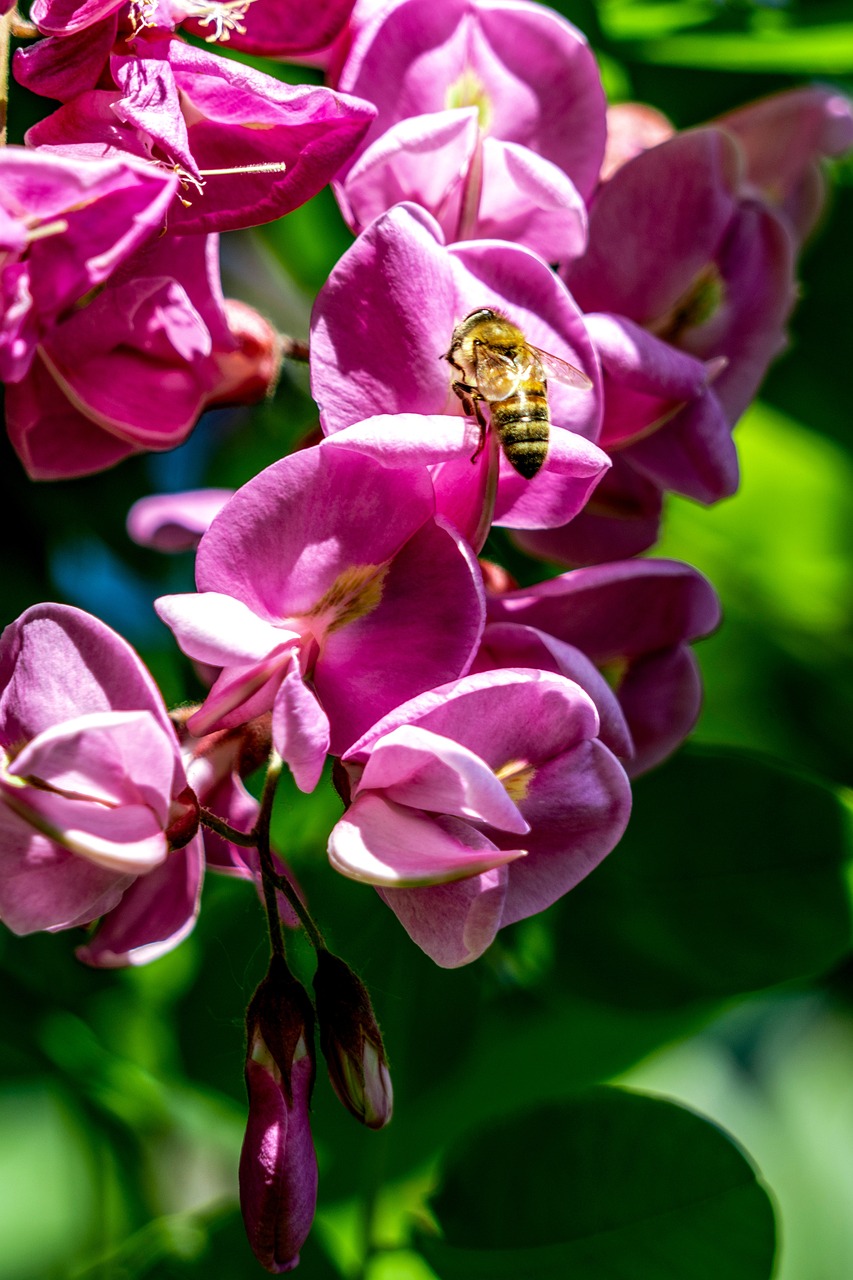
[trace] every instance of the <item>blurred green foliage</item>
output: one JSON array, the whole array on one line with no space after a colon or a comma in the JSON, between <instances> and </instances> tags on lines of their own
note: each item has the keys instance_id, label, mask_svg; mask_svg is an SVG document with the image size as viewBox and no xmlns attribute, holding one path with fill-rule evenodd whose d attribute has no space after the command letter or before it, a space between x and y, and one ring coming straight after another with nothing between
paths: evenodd
<instances>
[{"instance_id":1,"label":"blurred green foliage","mask_svg":"<svg viewBox=\"0 0 853 1280\"><path fill-rule=\"evenodd\" d=\"M738 496L709 511L673 498L658 553L691 561L715 582L726 612L721 630L699 647L707 698L693 747L636 786L636 816L621 848L562 904L505 932L482 961L461 971L441 972L414 947L374 893L330 873L323 849L341 806L328 783L308 798L283 783L273 832L331 941L367 982L387 1041L397 1097L394 1123L379 1135L361 1130L319 1078L313 1111L321 1172L320 1214L298 1272L307 1280L417 1280L546 1275L757 1279L771 1275L769 1204L746 1158L714 1127L674 1105L592 1087L618 1077L685 1101L727 1127L757 1161L779 1207L783 1241L778 1280L838 1280L853 1269L848 1197L853 1184L853 967L849 955L850 810L853 622L849 357L853 169L836 165L834 208L803 258L803 298L791 325L791 344L737 431L744 480ZM198 930L177 951L145 969L95 974L73 960L73 937L0 937L0 1280L180 1280L258 1276L236 1209L236 1171L244 1118L242 1013L267 961L264 916L251 886L210 877ZM122 529L129 504L152 489L241 484L317 427L304 369L287 367L274 400L248 415L208 414L187 446L166 457L132 459L105 477L41 486L27 482L4 437L0 444L4 518L15 548L3 567L3 622L40 599L63 598L96 612L138 646L171 703L200 695L193 673L149 610L153 597L192 585L192 557L165 558L131 545ZM853 88L853 27L846 2L564 0L556 6L590 35L612 97L649 100L686 128L750 99L814 76ZM225 282L297 337L306 336L312 298L351 239L328 191L279 224L223 240ZM18 91L11 107L14 141L41 111L39 101ZM310 977L309 948L294 938L295 966Z\"/></svg>"}]
</instances>

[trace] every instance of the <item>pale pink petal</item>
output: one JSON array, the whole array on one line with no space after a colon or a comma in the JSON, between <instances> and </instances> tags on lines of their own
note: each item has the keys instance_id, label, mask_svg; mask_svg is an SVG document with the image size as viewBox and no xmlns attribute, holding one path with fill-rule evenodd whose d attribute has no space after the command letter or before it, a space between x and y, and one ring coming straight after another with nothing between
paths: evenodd
<instances>
[{"instance_id":1,"label":"pale pink petal","mask_svg":"<svg viewBox=\"0 0 853 1280\"><path fill-rule=\"evenodd\" d=\"M216 666L257 663L299 640L299 633L284 627L278 627L260 617L240 600L216 591L203 592L161 597L155 601L155 609L163 621L172 629L181 648L190 658Z\"/></svg>"},{"instance_id":2,"label":"pale pink petal","mask_svg":"<svg viewBox=\"0 0 853 1280\"><path fill-rule=\"evenodd\" d=\"M524 849L498 850L495 844L475 828L458 819L447 817L434 818L387 801L369 792L358 797L335 826L329 839L328 852L332 866L346 876L364 882L387 887L408 887L459 880L524 857Z\"/></svg>"},{"instance_id":3,"label":"pale pink petal","mask_svg":"<svg viewBox=\"0 0 853 1280\"><path fill-rule=\"evenodd\" d=\"M76 950L77 959L95 967L110 968L149 963L173 949L192 931L199 911L204 865L202 837L198 834L187 846L170 853L164 863L148 875L137 879L126 891L119 904L105 916L89 943Z\"/></svg>"},{"instance_id":4,"label":"pale pink petal","mask_svg":"<svg viewBox=\"0 0 853 1280\"><path fill-rule=\"evenodd\" d=\"M312 792L319 781L329 748L329 720L318 700L304 682L297 661L293 658L290 668L282 682L273 707L273 741L278 752L290 767L297 785L304 792Z\"/></svg>"},{"instance_id":5,"label":"pale pink petal","mask_svg":"<svg viewBox=\"0 0 853 1280\"><path fill-rule=\"evenodd\" d=\"M428 810L486 823L517 834L525 834L530 828L498 778L477 755L453 740L414 725L404 725L382 738L373 749L358 787L358 794L371 790L380 791L391 801L417 809Z\"/></svg>"},{"instance_id":6,"label":"pale pink petal","mask_svg":"<svg viewBox=\"0 0 853 1280\"><path fill-rule=\"evenodd\" d=\"M130 537L140 545L166 552L176 552L194 549L214 518L233 494L233 490L212 488L182 492L151 495L138 500L130 509L127 519L127 529Z\"/></svg>"},{"instance_id":7,"label":"pale pink petal","mask_svg":"<svg viewBox=\"0 0 853 1280\"><path fill-rule=\"evenodd\" d=\"M508 868L499 867L456 883L409 889L378 888L378 892L383 901L392 909L414 942L441 967L454 968L471 962L479 957L493 941L501 922L508 880Z\"/></svg>"}]
</instances>

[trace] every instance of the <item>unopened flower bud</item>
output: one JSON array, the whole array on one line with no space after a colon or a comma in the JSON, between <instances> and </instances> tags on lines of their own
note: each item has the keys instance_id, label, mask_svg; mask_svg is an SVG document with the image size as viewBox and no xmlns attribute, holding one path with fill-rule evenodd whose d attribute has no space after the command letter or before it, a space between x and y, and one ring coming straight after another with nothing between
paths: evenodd
<instances>
[{"instance_id":1,"label":"unopened flower bud","mask_svg":"<svg viewBox=\"0 0 853 1280\"><path fill-rule=\"evenodd\" d=\"M345 962L325 950L318 953L318 966L313 980L314 984L321 1047L326 1060L332 1085L339 1099L357 1119L373 1130L381 1128L391 1120L393 1101L392 1085L381 1035L367 990Z\"/></svg>"},{"instance_id":2,"label":"unopened flower bud","mask_svg":"<svg viewBox=\"0 0 853 1280\"><path fill-rule=\"evenodd\" d=\"M293 978L282 958L273 956L267 976L255 992L247 1012L247 1052L245 1077L249 1099L249 1117L240 1160L240 1204L247 1236L257 1259L271 1273L294 1270L314 1218L317 1192L317 1166L309 1122L309 1104L315 1076L312 1005L305 989Z\"/></svg>"}]
</instances>

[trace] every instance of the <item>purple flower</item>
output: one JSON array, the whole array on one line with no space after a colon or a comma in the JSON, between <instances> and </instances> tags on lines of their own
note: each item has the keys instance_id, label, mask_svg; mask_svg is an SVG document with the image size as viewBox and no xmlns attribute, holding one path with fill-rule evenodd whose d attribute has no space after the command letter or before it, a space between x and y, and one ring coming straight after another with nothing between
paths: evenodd
<instances>
[{"instance_id":1,"label":"purple flower","mask_svg":"<svg viewBox=\"0 0 853 1280\"><path fill-rule=\"evenodd\" d=\"M634 469L663 489L671 489L708 504L734 492L738 482L737 457L730 430L755 393L770 361L784 346L786 321L794 300L792 245L784 225L761 204L741 195L738 145L720 129L703 129L679 135L640 154L620 168L599 191L590 214L590 240L586 254L567 269L566 277L580 305L589 314L587 321L605 371L603 447L618 451Z\"/></svg>"},{"instance_id":2,"label":"purple flower","mask_svg":"<svg viewBox=\"0 0 853 1280\"><path fill-rule=\"evenodd\" d=\"M309 1232L315 1212L317 1189L317 1162L310 1130L309 1107L315 1076L312 1005L303 987L291 976L282 958L273 957L266 977L256 991L247 1011L247 1050L245 1076L249 1102L248 1122L240 1159L240 1203L248 1240L259 1262L271 1273L291 1271L299 1264L299 1252Z\"/></svg>"},{"instance_id":3,"label":"purple flower","mask_svg":"<svg viewBox=\"0 0 853 1280\"><path fill-rule=\"evenodd\" d=\"M708 581L693 568L672 560L631 560L579 569L532 587L515 590L487 599L490 621L533 628L581 652L607 677L620 702L633 747L627 766L633 777L646 771L674 751L696 722L701 702L701 677L689 644L717 628L721 615L716 594ZM580 668L572 670L564 656L560 669L577 680L593 696L605 721L605 705ZM620 757L626 752L603 731L601 737ZM487 627L483 643L488 646L491 629Z\"/></svg>"},{"instance_id":4,"label":"purple flower","mask_svg":"<svg viewBox=\"0 0 853 1280\"><path fill-rule=\"evenodd\" d=\"M598 372L587 332L571 297L548 266L530 251L498 241L473 242L445 248L436 222L414 206L400 206L375 220L341 259L318 296L311 322L312 389L321 409L321 424L336 445L368 453L391 466L431 467L439 509L479 549L492 513L489 498L491 490L495 522L513 527L540 527L564 523L580 510L608 463L593 443L599 432ZM443 357L458 321L480 307L496 308L518 326L530 343L582 369L593 381L593 391L581 392L551 381L548 392L552 427L546 463L532 481L522 477L497 453L485 447L474 460L479 440L477 423L463 418L461 404L451 389L452 371Z\"/></svg>"},{"instance_id":5,"label":"purple flower","mask_svg":"<svg viewBox=\"0 0 853 1280\"><path fill-rule=\"evenodd\" d=\"M101 287L142 242L162 226L177 183L173 177L126 157L74 161L53 155L34 153L21 148L5 147L0 156L0 276L3 304L0 326L0 380L17 382L28 373L38 344L48 338L89 292Z\"/></svg>"},{"instance_id":6,"label":"purple flower","mask_svg":"<svg viewBox=\"0 0 853 1280\"><path fill-rule=\"evenodd\" d=\"M618 843L628 819L631 792L622 767L598 738L599 720L593 701L575 682L546 671L504 669L475 674L411 700L374 726L341 758L350 780L351 804L329 838L329 857L334 867L352 878L374 884L417 944L444 968L471 962L486 949L500 927L543 910L578 883Z\"/></svg>"},{"instance_id":7,"label":"purple flower","mask_svg":"<svg viewBox=\"0 0 853 1280\"><path fill-rule=\"evenodd\" d=\"M853 106L850 99L829 87L812 86L774 94L726 114L713 122L736 138L745 160L744 190L757 192L787 223L798 243L806 239L814 227L825 204L825 184L821 163L822 157L840 156L853 149Z\"/></svg>"},{"instance_id":8,"label":"purple flower","mask_svg":"<svg viewBox=\"0 0 853 1280\"><path fill-rule=\"evenodd\" d=\"M187 437L205 406L245 392L257 398L260 383L244 353L255 340L232 335L220 288L217 237L163 237L145 246L113 273L106 286L46 334L28 376L7 388L6 405L8 435L31 478L46 479L90 474L141 450L169 450ZM151 414L151 395L155 387L158 395L157 415Z\"/></svg>"},{"instance_id":9,"label":"purple flower","mask_svg":"<svg viewBox=\"0 0 853 1280\"><path fill-rule=\"evenodd\" d=\"M196 575L199 594L161 598L155 606L189 656L222 669L203 706L188 723L195 734L238 725L268 710L273 710L273 741L304 791L315 787L327 752L340 753L377 718L404 699L466 671L476 649L483 625L482 580L472 553L454 530L435 519L432 487L426 473L398 473L370 460L324 444L277 462L238 491L217 516L199 545Z\"/></svg>"},{"instance_id":10,"label":"purple flower","mask_svg":"<svg viewBox=\"0 0 853 1280\"><path fill-rule=\"evenodd\" d=\"M86 962L102 965L143 963L175 945L192 926L198 908L202 863L195 797L189 789L177 739L156 687L134 651L97 619L66 606L46 604L30 609L0 637L0 747L4 763L0 783L0 916L15 933L65 929L106 917L91 942L78 953Z\"/></svg>"}]
</instances>

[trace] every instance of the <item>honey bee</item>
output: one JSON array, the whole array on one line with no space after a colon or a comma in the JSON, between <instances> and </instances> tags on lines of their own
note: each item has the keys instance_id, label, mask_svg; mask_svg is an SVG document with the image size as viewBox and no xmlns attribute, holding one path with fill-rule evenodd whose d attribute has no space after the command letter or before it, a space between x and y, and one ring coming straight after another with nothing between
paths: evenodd
<instances>
[{"instance_id":1,"label":"honey bee","mask_svg":"<svg viewBox=\"0 0 853 1280\"><path fill-rule=\"evenodd\" d=\"M483 449L487 425L480 406L483 402L489 406L491 421L507 459L514 469L525 478L532 479L544 464L547 454L550 424L546 375L576 389L586 390L592 387L590 379L573 365L530 344L520 329L501 313L491 308L480 308L467 315L454 329L449 350L443 357L460 376L453 379L451 388L461 401L466 414L476 417L481 429L481 440L474 457Z\"/></svg>"}]
</instances>

